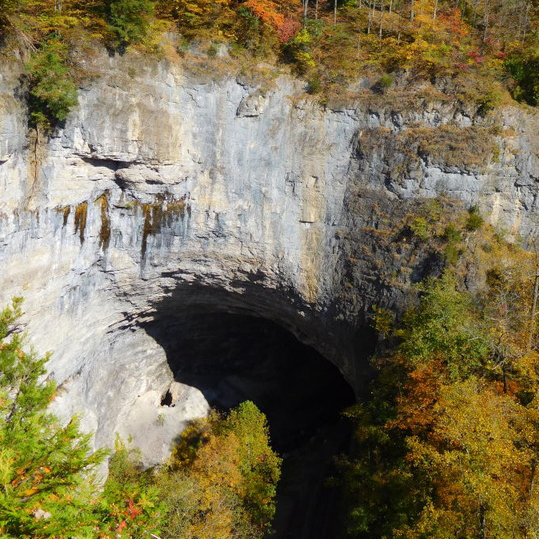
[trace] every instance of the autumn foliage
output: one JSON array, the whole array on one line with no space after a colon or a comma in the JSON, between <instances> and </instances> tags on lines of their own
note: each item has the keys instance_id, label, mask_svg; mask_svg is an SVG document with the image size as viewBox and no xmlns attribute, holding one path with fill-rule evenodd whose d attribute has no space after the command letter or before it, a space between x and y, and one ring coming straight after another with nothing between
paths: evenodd
<instances>
[{"instance_id":1,"label":"autumn foliage","mask_svg":"<svg viewBox=\"0 0 539 539\"><path fill-rule=\"evenodd\" d=\"M539 416L536 399L539 368L539 354L535 351L537 321L530 318L533 307L534 272L531 257L515 252L513 262L505 259L504 266L488 271L488 286L484 292L473 295L463 289L456 278L447 273L439 279L430 280L421 287L422 298L419 306L408 313L395 335L401 342L393 356L376 360L379 376L373 387L372 400L347 412L356 424L356 459L343 459L342 466L350 509L347 526L349 536L357 538L397 537L409 539L434 538L531 538L539 522L539 505L536 464L539 456Z\"/></svg>"}]
</instances>

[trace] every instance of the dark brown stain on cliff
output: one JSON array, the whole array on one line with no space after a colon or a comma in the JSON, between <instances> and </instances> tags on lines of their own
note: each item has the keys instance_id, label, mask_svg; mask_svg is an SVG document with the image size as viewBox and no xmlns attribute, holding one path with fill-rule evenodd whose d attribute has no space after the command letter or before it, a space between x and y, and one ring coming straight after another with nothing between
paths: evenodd
<instances>
[{"instance_id":1,"label":"dark brown stain on cliff","mask_svg":"<svg viewBox=\"0 0 539 539\"><path fill-rule=\"evenodd\" d=\"M172 227L176 221L183 218L185 214L186 204L184 199L177 200L173 199L169 199L164 195L157 195L154 203L145 203L140 205L144 219L141 252L143 258L146 256L148 237L156 234L160 231L162 227Z\"/></svg>"},{"instance_id":2,"label":"dark brown stain on cliff","mask_svg":"<svg viewBox=\"0 0 539 539\"><path fill-rule=\"evenodd\" d=\"M85 231L87 222L88 202L82 202L76 206L75 211L74 221L75 229L75 233L79 233L81 245L84 243L85 235Z\"/></svg>"},{"instance_id":3,"label":"dark brown stain on cliff","mask_svg":"<svg viewBox=\"0 0 539 539\"><path fill-rule=\"evenodd\" d=\"M111 231L111 225L109 213L109 191L105 190L101 196L96 199L95 203L100 206L101 226L99 236L99 245L104 251L108 249L110 243Z\"/></svg>"}]
</instances>

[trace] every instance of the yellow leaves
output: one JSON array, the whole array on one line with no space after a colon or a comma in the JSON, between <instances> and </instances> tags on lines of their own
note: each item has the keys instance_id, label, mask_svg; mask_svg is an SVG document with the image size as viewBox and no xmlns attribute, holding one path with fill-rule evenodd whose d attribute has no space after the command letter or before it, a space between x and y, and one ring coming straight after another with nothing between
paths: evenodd
<instances>
[{"instance_id":1,"label":"yellow leaves","mask_svg":"<svg viewBox=\"0 0 539 539\"><path fill-rule=\"evenodd\" d=\"M189 508L190 516L177 518L176 525L187 526L184 537L196 537L200 539L218 539L248 536L260 536L271 520L274 510L275 485L279 477L280 460L269 447L266 419L253 403L246 402L230 412L229 416L224 418L214 413L206 420L198 422L183 433L173 457L172 470L174 474L171 479L182 485L184 493L180 503ZM189 444L194 451L188 449Z\"/></svg>"},{"instance_id":2,"label":"yellow leaves","mask_svg":"<svg viewBox=\"0 0 539 539\"><path fill-rule=\"evenodd\" d=\"M453 382L442 374L443 366L441 362L431 361L409 373L402 395L397 400L397 419L387 422L386 429L397 428L407 433L405 461L411 470L430 485L431 492L416 524L408 529L402 528L397 536L416 539L425 536L436 538L476 536L480 525L477 515L480 510L484 512L491 528L503 530L518 529L525 514L531 511L536 513L536 507L527 496L534 472L535 448L539 442L537 431L539 410L526 408L512 396L499 390L490 382L473 376ZM504 535L491 535L501 539Z\"/></svg>"}]
</instances>

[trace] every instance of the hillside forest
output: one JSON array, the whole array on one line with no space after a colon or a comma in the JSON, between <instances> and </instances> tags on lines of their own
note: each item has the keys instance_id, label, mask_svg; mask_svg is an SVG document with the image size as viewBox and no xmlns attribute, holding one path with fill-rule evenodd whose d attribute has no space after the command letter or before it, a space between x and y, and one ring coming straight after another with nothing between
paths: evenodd
<instances>
[{"instance_id":1,"label":"hillside forest","mask_svg":"<svg viewBox=\"0 0 539 539\"><path fill-rule=\"evenodd\" d=\"M76 88L85 75L71 51L94 41L102 42L112 53L123 53L129 47L159 56L165 54L162 37L167 32L179 33L181 39L176 48L181 55L194 43L202 47L209 57L217 55L219 45L225 44L231 56L246 64L264 59L280 65L305 79L310 94L343 92L350 82L365 74L377 77L380 91L390 87L402 73L438 83L457 97L475 102L485 113L502 103L509 96L533 106L539 101L539 6L535 0L151 0L0 0L0 31L7 51L17 47L25 59L32 124L48 130L62 122L77 101Z\"/></svg>"}]
</instances>

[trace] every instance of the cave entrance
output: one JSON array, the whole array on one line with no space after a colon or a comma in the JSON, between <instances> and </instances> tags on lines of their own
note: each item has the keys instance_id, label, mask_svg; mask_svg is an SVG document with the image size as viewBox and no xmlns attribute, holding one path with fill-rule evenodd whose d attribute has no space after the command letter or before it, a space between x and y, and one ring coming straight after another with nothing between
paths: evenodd
<instances>
[{"instance_id":1,"label":"cave entrance","mask_svg":"<svg viewBox=\"0 0 539 539\"><path fill-rule=\"evenodd\" d=\"M348 425L340 418L340 412L355 401L354 393L337 368L314 349L302 343L291 333L273 321L250 315L200 311L181 318L171 317L156 323L151 333L165 349L170 367L177 381L198 388L212 407L226 411L246 400L252 400L268 418L273 448L283 457L283 472L277 501L276 538L313 539L329 538L334 536L331 526L335 519L335 494L325 486L325 479L331 473L334 455L347 450L349 439ZM163 395L162 405L168 405L168 395Z\"/></svg>"}]
</instances>

